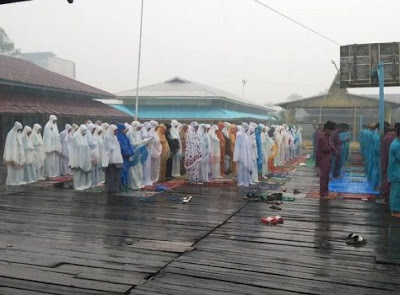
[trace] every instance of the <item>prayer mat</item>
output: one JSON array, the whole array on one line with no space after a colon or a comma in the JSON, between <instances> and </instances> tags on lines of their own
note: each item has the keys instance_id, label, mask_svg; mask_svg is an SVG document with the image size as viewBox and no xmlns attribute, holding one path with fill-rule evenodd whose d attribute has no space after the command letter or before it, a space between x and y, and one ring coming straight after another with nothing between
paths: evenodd
<instances>
[{"instance_id":1,"label":"prayer mat","mask_svg":"<svg viewBox=\"0 0 400 295\"><path fill-rule=\"evenodd\" d=\"M290 172L294 170L298 167L299 164L304 163L309 159L309 155L301 155L303 156L299 156L285 163L284 165L275 167L274 171L272 172L277 173L285 173Z\"/></svg>"},{"instance_id":2,"label":"prayer mat","mask_svg":"<svg viewBox=\"0 0 400 295\"><path fill-rule=\"evenodd\" d=\"M324 199L337 200L355 200L370 201L374 201L378 198L377 197L376 195L366 194L357 194L347 193L329 192L329 196ZM319 190L311 190L306 196L306 198L311 198L320 199Z\"/></svg>"},{"instance_id":3,"label":"prayer mat","mask_svg":"<svg viewBox=\"0 0 400 295\"><path fill-rule=\"evenodd\" d=\"M260 184L260 189L265 190L276 190L281 186L284 184L280 183L269 183L265 182Z\"/></svg>"},{"instance_id":4,"label":"prayer mat","mask_svg":"<svg viewBox=\"0 0 400 295\"><path fill-rule=\"evenodd\" d=\"M49 180L45 180L53 183L65 182L69 182L73 181L73 176L71 175L67 175L69 176L63 176L51 178Z\"/></svg>"},{"instance_id":5,"label":"prayer mat","mask_svg":"<svg viewBox=\"0 0 400 295\"><path fill-rule=\"evenodd\" d=\"M351 181L355 177L344 176L341 178L337 179L333 179L329 181L329 191L334 192L353 194L361 194L378 195L379 193L378 191L374 190L374 189L370 184L365 177L359 177L357 178L357 182Z\"/></svg>"},{"instance_id":6,"label":"prayer mat","mask_svg":"<svg viewBox=\"0 0 400 295\"><path fill-rule=\"evenodd\" d=\"M147 198L152 197L158 194L158 192L144 191L138 191L140 190L135 191L131 190L132 191L124 192L123 192L115 194L117 196L129 197L140 198Z\"/></svg>"},{"instance_id":7,"label":"prayer mat","mask_svg":"<svg viewBox=\"0 0 400 295\"><path fill-rule=\"evenodd\" d=\"M237 187L237 180L235 179L216 179L210 182L198 184L192 183L187 183L187 185L195 186L212 187L228 188L233 187Z\"/></svg>"},{"instance_id":8,"label":"prayer mat","mask_svg":"<svg viewBox=\"0 0 400 295\"><path fill-rule=\"evenodd\" d=\"M73 176L71 175L67 175L69 176L63 176L51 178L43 181L39 181L31 184L26 185L29 186L41 188L53 187L56 184L61 183L65 183L72 182L73 180Z\"/></svg>"},{"instance_id":9,"label":"prayer mat","mask_svg":"<svg viewBox=\"0 0 400 295\"><path fill-rule=\"evenodd\" d=\"M142 190L147 191L157 191L157 187L161 185L166 187L168 191L169 190L175 188L177 188L183 186L186 182L186 180L182 179L174 179L169 181L163 182L158 182L154 184L151 186L144 187Z\"/></svg>"}]
</instances>

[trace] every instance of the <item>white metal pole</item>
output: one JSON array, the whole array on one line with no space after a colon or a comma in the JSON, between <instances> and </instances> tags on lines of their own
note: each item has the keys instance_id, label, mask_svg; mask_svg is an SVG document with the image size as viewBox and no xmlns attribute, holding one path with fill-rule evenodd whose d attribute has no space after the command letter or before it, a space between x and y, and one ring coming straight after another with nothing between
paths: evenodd
<instances>
[{"instance_id":1,"label":"white metal pole","mask_svg":"<svg viewBox=\"0 0 400 295\"><path fill-rule=\"evenodd\" d=\"M139 94L139 87L140 77L141 57L142 39L143 19L144 4L144 0L141 0L141 9L140 28L139 46L138 61L137 75L136 94L135 113L135 120L138 120L138 114Z\"/></svg>"}]
</instances>

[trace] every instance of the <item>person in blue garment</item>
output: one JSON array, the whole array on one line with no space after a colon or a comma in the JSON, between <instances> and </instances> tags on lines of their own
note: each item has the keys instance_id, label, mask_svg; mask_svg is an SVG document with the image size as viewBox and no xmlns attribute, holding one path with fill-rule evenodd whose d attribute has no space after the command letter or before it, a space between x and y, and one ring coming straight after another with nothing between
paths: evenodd
<instances>
[{"instance_id":1,"label":"person in blue garment","mask_svg":"<svg viewBox=\"0 0 400 295\"><path fill-rule=\"evenodd\" d=\"M342 168L347 159L349 151L350 136L349 132L349 128L347 124L343 123L341 123L340 131L339 133L339 137L341 141L341 146L340 163L339 162L340 170L339 168L340 172Z\"/></svg>"},{"instance_id":2,"label":"person in blue garment","mask_svg":"<svg viewBox=\"0 0 400 295\"><path fill-rule=\"evenodd\" d=\"M129 180L129 173L130 163L129 159L134 155L134 149L126 133L129 129L126 129L125 125L121 123L118 123L117 126L117 135L116 135L119 142L121 148L121 152L123 159L123 166L121 170L120 169L122 191L123 189L125 192L128 188Z\"/></svg>"},{"instance_id":3,"label":"person in blue garment","mask_svg":"<svg viewBox=\"0 0 400 295\"><path fill-rule=\"evenodd\" d=\"M262 126L258 125L255 130L256 143L257 147L257 165L258 175L261 176L262 176L262 168L264 154L263 156L263 150L262 146L261 139Z\"/></svg>"},{"instance_id":4,"label":"person in blue garment","mask_svg":"<svg viewBox=\"0 0 400 295\"><path fill-rule=\"evenodd\" d=\"M373 146L371 166L370 170L371 172L371 184L374 189L377 190L379 189L380 179L380 162L381 154L380 156L381 146L381 142L379 132L379 124L377 124L377 128L373 134L372 138Z\"/></svg>"},{"instance_id":5,"label":"person in blue garment","mask_svg":"<svg viewBox=\"0 0 400 295\"><path fill-rule=\"evenodd\" d=\"M389 201L391 214L395 217L400 218L400 124L396 123L395 127L396 133L396 138L391 144L389 150L388 178L388 180L390 183L390 192Z\"/></svg>"}]
</instances>

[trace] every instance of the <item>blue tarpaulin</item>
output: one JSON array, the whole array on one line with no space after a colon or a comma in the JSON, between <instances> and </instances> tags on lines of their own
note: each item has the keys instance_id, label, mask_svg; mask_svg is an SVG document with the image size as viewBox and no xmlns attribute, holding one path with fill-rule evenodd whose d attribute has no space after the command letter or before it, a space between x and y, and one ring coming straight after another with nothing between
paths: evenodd
<instances>
[{"instance_id":1,"label":"blue tarpaulin","mask_svg":"<svg viewBox=\"0 0 400 295\"><path fill-rule=\"evenodd\" d=\"M342 171L342 177L338 179L334 179L330 180L329 185L329 191L334 192L344 193L361 194L368 194L377 195L380 193L374 189L367 180L365 176L360 176L360 173L352 173L352 171Z\"/></svg>"}]
</instances>

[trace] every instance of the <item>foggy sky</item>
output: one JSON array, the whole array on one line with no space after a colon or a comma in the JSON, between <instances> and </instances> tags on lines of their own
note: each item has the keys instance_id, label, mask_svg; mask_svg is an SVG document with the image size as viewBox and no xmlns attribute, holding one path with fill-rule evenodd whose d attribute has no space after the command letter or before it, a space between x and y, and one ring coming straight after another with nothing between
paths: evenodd
<instances>
[{"instance_id":1,"label":"foggy sky","mask_svg":"<svg viewBox=\"0 0 400 295\"><path fill-rule=\"evenodd\" d=\"M329 42L275 14L251 0L145 0L141 86L158 83L177 76L226 90L241 96L243 77L247 80L245 95L248 100L260 103L284 101L289 94L297 92L306 98L328 88L336 72L330 59L339 63L339 46ZM0 24L22 52L51 51L59 57L75 61L77 66L77 80L113 93L136 88L137 57L139 32L140 0L77 0L71 5L65 0L35 0L30 2L0 6ZM267 4L342 44L400 41L399 31L400 25L400 4L398 0L338 0L334 1L320 0L263 0ZM386 92L400 92L392 88ZM358 89L358 94L367 91ZM379 93L375 88L372 93Z\"/></svg>"}]
</instances>

